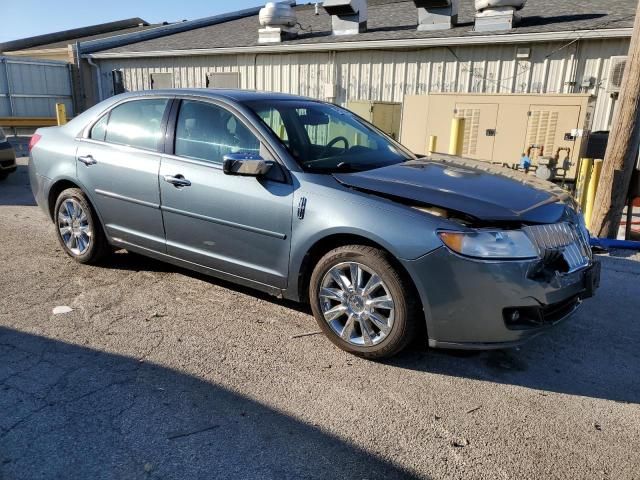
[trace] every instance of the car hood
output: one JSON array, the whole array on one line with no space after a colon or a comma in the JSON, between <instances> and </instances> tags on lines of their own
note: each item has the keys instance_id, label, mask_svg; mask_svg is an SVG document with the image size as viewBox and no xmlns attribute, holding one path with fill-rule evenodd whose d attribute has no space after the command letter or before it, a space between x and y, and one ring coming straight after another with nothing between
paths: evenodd
<instances>
[{"instance_id":1,"label":"car hood","mask_svg":"<svg viewBox=\"0 0 640 480\"><path fill-rule=\"evenodd\" d=\"M553 223L562 219L571 196L558 186L529 175L488 163L442 155L437 157L415 160L363 172L334 174L335 179L344 185L361 190L460 212L483 221L501 221L529 223Z\"/></svg>"}]
</instances>

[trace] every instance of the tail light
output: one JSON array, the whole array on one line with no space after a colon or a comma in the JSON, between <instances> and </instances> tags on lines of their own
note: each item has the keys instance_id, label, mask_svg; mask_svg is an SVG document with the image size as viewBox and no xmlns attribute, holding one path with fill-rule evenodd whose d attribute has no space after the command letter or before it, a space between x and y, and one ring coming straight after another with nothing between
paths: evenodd
<instances>
[{"instance_id":1,"label":"tail light","mask_svg":"<svg viewBox=\"0 0 640 480\"><path fill-rule=\"evenodd\" d=\"M37 134L33 134L29 141L28 148L29 153L31 152L33 148L34 148L41 138L41 135Z\"/></svg>"}]
</instances>

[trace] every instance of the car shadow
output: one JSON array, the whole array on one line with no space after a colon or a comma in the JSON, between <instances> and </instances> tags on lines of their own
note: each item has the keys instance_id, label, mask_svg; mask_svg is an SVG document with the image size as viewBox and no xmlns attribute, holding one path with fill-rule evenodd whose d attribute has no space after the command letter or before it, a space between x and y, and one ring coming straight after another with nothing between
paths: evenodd
<instances>
[{"instance_id":1,"label":"car shadow","mask_svg":"<svg viewBox=\"0 0 640 480\"><path fill-rule=\"evenodd\" d=\"M350 479L355 478L384 479L417 478L409 472L312 425L303 422L220 386L172 369L142 361L7 328L0 329L0 478L177 478L181 479L198 478Z\"/></svg>"},{"instance_id":2,"label":"car shadow","mask_svg":"<svg viewBox=\"0 0 640 480\"><path fill-rule=\"evenodd\" d=\"M396 367L435 374L469 378L476 380L523 387L539 390L541 395L551 392L640 404L640 352L637 347L640 336L640 324L637 320L640 309L640 296L637 292L637 279L640 274L640 262L618 258L614 259L602 258L604 266L601 287L594 298L586 300L574 316L542 335L517 348L488 351L458 351L413 349L387 363Z\"/></svg>"},{"instance_id":3,"label":"car shadow","mask_svg":"<svg viewBox=\"0 0 640 480\"><path fill-rule=\"evenodd\" d=\"M640 310L640 297L634 290L634 283L640 274L640 263L622 259L611 260L604 258L602 285L595 298L585 301L580 310L570 319L518 348L478 352L428 349L423 338L417 340L407 351L383 363L399 368L536 389L544 395L546 391L640 404L640 351L637 346L640 335L640 322L635 321ZM109 267L130 270L172 271L311 315L309 306L277 298L252 289L172 266L159 261L121 251L114 255ZM625 262L626 269L619 266L620 262Z\"/></svg>"},{"instance_id":4,"label":"car shadow","mask_svg":"<svg viewBox=\"0 0 640 480\"><path fill-rule=\"evenodd\" d=\"M311 308L306 304L300 303L285 299L279 298L264 292L230 282L225 280L212 277L205 274L180 267L132 252L124 250L118 250L102 262L101 266L105 268L128 271L142 272L141 271L172 273L177 273L206 282L244 294L264 300L304 313L311 314Z\"/></svg>"},{"instance_id":5,"label":"car shadow","mask_svg":"<svg viewBox=\"0 0 640 480\"><path fill-rule=\"evenodd\" d=\"M17 170L9 175L5 180L0 181L0 206L32 206L36 205L30 186L28 171L28 167L26 164L26 160L20 159Z\"/></svg>"}]
</instances>

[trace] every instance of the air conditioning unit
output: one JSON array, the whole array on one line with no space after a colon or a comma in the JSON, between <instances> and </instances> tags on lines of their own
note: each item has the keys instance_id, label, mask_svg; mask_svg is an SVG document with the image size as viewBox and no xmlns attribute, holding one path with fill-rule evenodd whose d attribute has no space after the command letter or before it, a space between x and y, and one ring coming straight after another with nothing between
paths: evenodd
<instances>
[{"instance_id":1,"label":"air conditioning unit","mask_svg":"<svg viewBox=\"0 0 640 480\"><path fill-rule=\"evenodd\" d=\"M610 58L610 65L607 89L608 93L619 93L622 87L623 77L627 60L627 56L615 56Z\"/></svg>"}]
</instances>

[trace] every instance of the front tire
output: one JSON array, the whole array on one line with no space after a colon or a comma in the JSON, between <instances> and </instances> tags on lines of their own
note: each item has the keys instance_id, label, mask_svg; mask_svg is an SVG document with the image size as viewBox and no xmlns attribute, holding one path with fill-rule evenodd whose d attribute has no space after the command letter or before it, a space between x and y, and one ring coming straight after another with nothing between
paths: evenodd
<instances>
[{"instance_id":1,"label":"front tire","mask_svg":"<svg viewBox=\"0 0 640 480\"><path fill-rule=\"evenodd\" d=\"M419 313L413 287L410 280L393 265L393 261L387 253L376 248L359 245L350 245L334 249L321 258L314 269L310 282L310 302L316 321L327 337L341 349L364 358L379 359L390 357L404 349L415 338Z\"/></svg>"},{"instance_id":2,"label":"front tire","mask_svg":"<svg viewBox=\"0 0 640 480\"><path fill-rule=\"evenodd\" d=\"M83 192L77 188L69 188L60 193L57 199L54 210L54 221L59 242L66 253L76 261L83 264L97 264L109 253L109 247L97 216Z\"/></svg>"}]
</instances>

